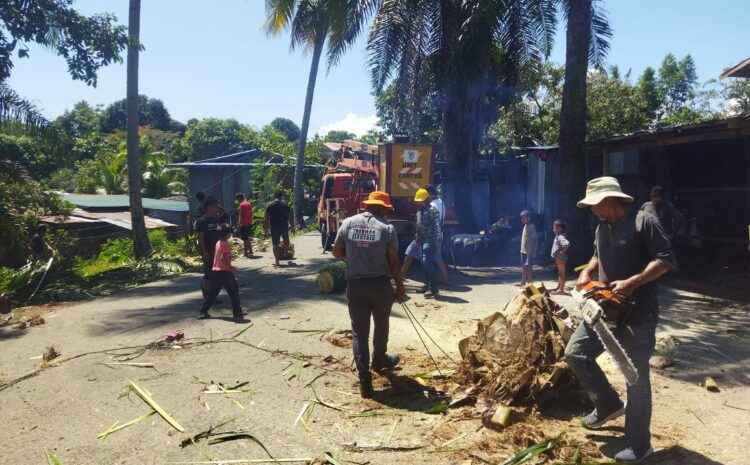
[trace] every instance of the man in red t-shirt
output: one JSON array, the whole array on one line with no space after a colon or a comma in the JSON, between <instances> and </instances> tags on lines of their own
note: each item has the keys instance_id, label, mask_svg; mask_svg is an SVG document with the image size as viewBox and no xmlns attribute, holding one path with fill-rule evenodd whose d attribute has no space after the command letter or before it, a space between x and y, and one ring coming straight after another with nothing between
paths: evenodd
<instances>
[{"instance_id":1,"label":"man in red t-shirt","mask_svg":"<svg viewBox=\"0 0 750 465\"><path fill-rule=\"evenodd\" d=\"M253 210L252 204L243 197L245 196L241 193L236 193L235 198L238 203L238 219L239 235L243 242L244 246L244 254L247 259L253 256L252 243L252 232Z\"/></svg>"}]
</instances>

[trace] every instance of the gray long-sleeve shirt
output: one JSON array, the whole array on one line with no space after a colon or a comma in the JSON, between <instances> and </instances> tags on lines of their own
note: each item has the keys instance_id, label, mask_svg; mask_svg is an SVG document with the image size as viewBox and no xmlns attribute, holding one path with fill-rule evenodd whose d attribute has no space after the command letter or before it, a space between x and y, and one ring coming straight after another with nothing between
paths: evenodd
<instances>
[{"instance_id":1,"label":"gray long-sleeve shirt","mask_svg":"<svg viewBox=\"0 0 750 465\"><path fill-rule=\"evenodd\" d=\"M642 205L641 210L649 213L657 217L661 223L667 236L673 237L685 226L685 220L683 216L671 202L665 201L658 205L654 205L650 200Z\"/></svg>"}]
</instances>

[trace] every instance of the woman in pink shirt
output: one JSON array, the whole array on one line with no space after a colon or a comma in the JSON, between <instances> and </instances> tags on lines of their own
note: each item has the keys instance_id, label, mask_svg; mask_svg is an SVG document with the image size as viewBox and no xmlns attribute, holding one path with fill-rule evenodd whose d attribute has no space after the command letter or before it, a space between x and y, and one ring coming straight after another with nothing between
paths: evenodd
<instances>
[{"instance_id":1,"label":"woman in pink shirt","mask_svg":"<svg viewBox=\"0 0 750 465\"><path fill-rule=\"evenodd\" d=\"M238 286L234 276L238 271L236 267L232 266L232 254L231 247L228 241L231 236L231 228L225 224L221 224L217 230L219 239L216 244L212 270L211 287L208 293L198 316L201 319L210 318L208 311L211 307L223 286L230 297L232 304L234 321L244 321L243 317L244 313L240 305L239 292Z\"/></svg>"}]
</instances>

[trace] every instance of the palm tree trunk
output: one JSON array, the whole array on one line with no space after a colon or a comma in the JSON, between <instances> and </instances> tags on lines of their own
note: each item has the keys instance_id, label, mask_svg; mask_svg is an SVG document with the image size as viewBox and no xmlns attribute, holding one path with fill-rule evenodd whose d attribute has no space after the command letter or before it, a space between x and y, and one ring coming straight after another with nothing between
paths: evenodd
<instances>
[{"instance_id":1,"label":"palm tree trunk","mask_svg":"<svg viewBox=\"0 0 750 465\"><path fill-rule=\"evenodd\" d=\"M560 215L568 218L570 234L583 239L579 241L582 245L591 243L586 237L590 235L586 212L575 207L576 199L584 192L586 179L584 146L586 137L586 96L589 49L591 40L592 12L592 0L571 0L567 21L565 77L561 110L559 149L561 160L561 175L559 203L557 210ZM585 257L576 257L580 260L585 260ZM583 253L589 252L578 248Z\"/></svg>"},{"instance_id":2,"label":"palm tree trunk","mask_svg":"<svg viewBox=\"0 0 750 465\"><path fill-rule=\"evenodd\" d=\"M294 211L295 221L301 228L304 227L303 210L302 208L304 200L303 183L304 161L304 155L309 126L310 116L320 59L324 46L326 35L326 27L320 27L316 35L314 44L312 61L310 69L305 104L299 138L294 180Z\"/></svg>"},{"instance_id":3,"label":"palm tree trunk","mask_svg":"<svg viewBox=\"0 0 750 465\"><path fill-rule=\"evenodd\" d=\"M141 192L141 172L139 160L139 108L138 89L140 18L140 0L130 0L129 7L129 42L127 58L127 149L128 183L132 233L134 248L134 254L137 259L144 258L152 252L146 231Z\"/></svg>"}]
</instances>

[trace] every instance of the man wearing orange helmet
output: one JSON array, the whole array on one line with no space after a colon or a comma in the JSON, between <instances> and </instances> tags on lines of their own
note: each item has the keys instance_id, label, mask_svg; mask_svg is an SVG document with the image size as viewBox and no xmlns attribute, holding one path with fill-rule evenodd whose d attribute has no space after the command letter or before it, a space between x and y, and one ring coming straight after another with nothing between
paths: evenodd
<instances>
[{"instance_id":1,"label":"man wearing orange helmet","mask_svg":"<svg viewBox=\"0 0 750 465\"><path fill-rule=\"evenodd\" d=\"M400 360L397 355L387 353L390 313L394 300L403 300L404 288L398 254L398 239L394 226L386 221L388 213L393 210L389 195L384 192L376 191L370 193L368 199L363 202L366 212L345 219L340 227L334 242L333 253L335 257L346 261L347 299L353 334L352 347L360 382L360 393L363 398L371 398L374 394L369 366L369 336L371 315L374 323L372 368L376 371L394 368ZM395 283L395 290L391 283L391 278Z\"/></svg>"}]
</instances>

